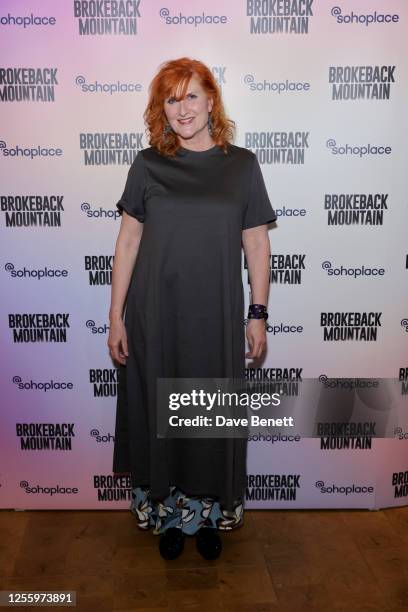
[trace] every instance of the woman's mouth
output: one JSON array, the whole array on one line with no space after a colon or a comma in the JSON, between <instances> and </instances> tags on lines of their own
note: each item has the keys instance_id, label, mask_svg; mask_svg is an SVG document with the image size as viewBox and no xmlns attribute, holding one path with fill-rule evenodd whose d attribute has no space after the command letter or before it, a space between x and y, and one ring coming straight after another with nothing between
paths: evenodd
<instances>
[{"instance_id":1,"label":"woman's mouth","mask_svg":"<svg viewBox=\"0 0 408 612\"><path fill-rule=\"evenodd\" d=\"M194 118L189 118L185 119L180 119L177 121L183 125L188 125L192 122Z\"/></svg>"}]
</instances>

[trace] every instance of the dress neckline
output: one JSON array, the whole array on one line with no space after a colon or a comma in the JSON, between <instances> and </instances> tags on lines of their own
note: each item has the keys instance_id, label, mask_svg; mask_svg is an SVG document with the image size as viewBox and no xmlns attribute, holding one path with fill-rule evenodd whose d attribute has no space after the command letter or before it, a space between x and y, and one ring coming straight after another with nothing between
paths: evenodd
<instances>
[{"instance_id":1,"label":"dress neckline","mask_svg":"<svg viewBox=\"0 0 408 612\"><path fill-rule=\"evenodd\" d=\"M184 154L186 154L194 156L205 156L220 149L219 145L216 144L214 145L208 149L200 151L196 151L194 150L188 149L182 146L180 146L178 150Z\"/></svg>"}]
</instances>

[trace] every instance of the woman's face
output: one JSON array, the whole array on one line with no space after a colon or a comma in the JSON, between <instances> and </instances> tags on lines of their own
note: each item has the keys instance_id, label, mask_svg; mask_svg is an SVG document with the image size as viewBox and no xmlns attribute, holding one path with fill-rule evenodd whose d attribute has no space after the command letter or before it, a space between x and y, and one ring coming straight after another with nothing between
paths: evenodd
<instances>
[{"instance_id":1,"label":"woman's face","mask_svg":"<svg viewBox=\"0 0 408 612\"><path fill-rule=\"evenodd\" d=\"M197 77L193 76L190 80L185 97L178 101L172 97L165 98L164 103L164 110L170 125L176 134L182 139L190 140L208 136L207 122L208 120L208 114L212 109L213 103L212 99L208 98ZM207 130L207 135L204 131Z\"/></svg>"}]
</instances>

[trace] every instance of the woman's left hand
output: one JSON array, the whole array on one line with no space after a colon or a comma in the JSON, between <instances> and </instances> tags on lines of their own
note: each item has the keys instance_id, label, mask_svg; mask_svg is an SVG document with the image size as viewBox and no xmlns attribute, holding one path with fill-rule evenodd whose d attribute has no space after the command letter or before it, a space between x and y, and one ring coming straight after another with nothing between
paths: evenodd
<instances>
[{"instance_id":1,"label":"woman's left hand","mask_svg":"<svg viewBox=\"0 0 408 612\"><path fill-rule=\"evenodd\" d=\"M266 348L267 339L266 338L266 327L264 319L249 319L246 328L246 336L250 350L245 356L252 359L261 357L262 354Z\"/></svg>"}]
</instances>

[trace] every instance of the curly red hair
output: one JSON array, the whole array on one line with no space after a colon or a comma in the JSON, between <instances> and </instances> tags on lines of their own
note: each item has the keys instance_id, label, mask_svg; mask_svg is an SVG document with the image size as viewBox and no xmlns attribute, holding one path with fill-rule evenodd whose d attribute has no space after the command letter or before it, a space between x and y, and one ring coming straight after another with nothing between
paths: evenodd
<instances>
[{"instance_id":1,"label":"curly red hair","mask_svg":"<svg viewBox=\"0 0 408 612\"><path fill-rule=\"evenodd\" d=\"M147 132L149 144L164 155L173 156L180 147L177 136L172 130L164 135L163 131L167 123L167 119L164 110L164 99L168 96L174 96L178 101L185 96L190 79L195 75L208 96L213 98L213 105L211 113L212 127L212 138L216 144L221 146L225 153L234 136L235 122L226 116L219 87L210 69L200 61L185 57L161 63L158 72L154 77L149 87L149 96L148 103L143 115ZM180 84L182 88L179 97L175 95Z\"/></svg>"}]
</instances>

